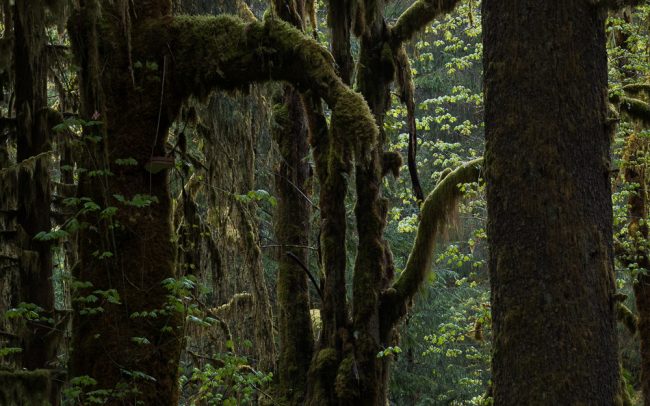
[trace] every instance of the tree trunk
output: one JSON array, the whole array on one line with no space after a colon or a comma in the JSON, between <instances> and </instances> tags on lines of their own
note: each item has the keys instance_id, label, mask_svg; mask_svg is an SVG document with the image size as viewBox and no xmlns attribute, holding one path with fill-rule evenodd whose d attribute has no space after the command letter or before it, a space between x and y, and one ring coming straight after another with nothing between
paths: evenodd
<instances>
[{"instance_id":1,"label":"tree trunk","mask_svg":"<svg viewBox=\"0 0 650 406\"><path fill-rule=\"evenodd\" d=\"M147 405L168 405L177 403L178 391L177 379L181 340L182 315L169 297L174 292L163 286L163 282L174 277L174 248L171 238L170 203L167 170L155 171L150 159L165 155L164 146L170 122L179 102L166 100L167 58L131 61L131 55L141 55L141 44L130 47L130 34L139 30L140 20L130 21L136 15L143 20L169 13L169 5L161 1L144 9L142 5L129 6L129 1L99 4L88 0L71 22L71 36L81 70L82 96L82 115L85 120L101 121L101 125L87 126L84 139L89 152L83 165L86 170L79 181L79 197L91 199L100 209L87 211L83 219L88 225L81 230L79 238L80 265L72 272L77 281L84 284L76 293L70 368L72 377L89 376L98 382L87 390L103 389L108 391L102 402L107 405L142 402ZM134 165L119 164L119 160L134 160ZM111 215L103 211L116 206L116 212ZM116 291L118 300L108 300Z\"/></svg>"},{"instance_id":2,"label":"tree trunk","mask_svg":"<svg viewBox=\"0 0 650 406\"><path fill-rule=\"evenodd\" d=\"M314 342L311 322L309 292L307 281L307 273L309 262L309 237L311 208L309 198L310 194L311 170L308 159L309 145L307 141L307 125L300 93L287 86L284 91L284 104L276 112L274 137L278 144L280 152L280 160L275 179L278 201L275 225L275 232L280 248L278 254L278 278L277 282L278 302L278 326L280 338L280 354L278 366L280 389L282 394L290 404L300 404L304 398L307 379L307 373L312 356Z\"/></svg>"},{"instance_id":3,"label":"tree trunk","mask_svg":"<svg viewBox=\"0 0 650 406\"><path fill-rule=\"evenodd\" d=\"M494 401L496 405L547 404L575 404L614 405L619 385L613 293L612 218L609 160L610 141L605 126L606 110L607 70L604 22L606 11L582 0L555 2L486 0L483 5L485 95L486 99L486 170L493 325L495 338L493 360Z\"/></svg>"},{"instance_id":4,"label":"tree trunk","mask_svg":"<svg viewBox=\"0 0 650 406\"><path fill-rule=\"evenodd\" d=\"M311 186L312 178L309 160L308 125L302 95L290 85L284 87L282 104L276 105L274 117L273 135L279 149L280 161L275 174L275 183L278 199L275 223L275 234L280 248L278 252L278 275L277 284L279 344L280 348L278 367L280 393L290 405L302 404L305 398L308 372L313 353L314 343L310 310L310 303L307 272L309 272L309 250L311 211ZM305 30L306 16L304 0L281 0L272 3L273 10L284 20L301 30ZM310 99L305 97L305 103L310 103Z\"/></svg>"},{"instance_id":5,"label":"tree trunk","mask_svg":"<svg viewBox=\"0 0 650 406\"><path fill-rule=\"evenodd\" d=\"M14 22L14 40L17 147L17 162L20 163L45 152L50 148L50 129L48 125L46 39L44 5L21 0L16 2L13 12ZM44 309L43 317L53 317L54 305L54 296L51 278L52 274L52 262L51 247L48 242L34 240L36 233L50 231L50 181L48 171L49 158L35 159L32 171L20 170L18 174L18 203L17 222L19 227L20 265L20 289L16 302L33 303ZM46 368L55 360L57 349L56 335L45 325L38 323L27 323L27 328L23 333L23 367L29 369Z\"/></svg>"}]
</instances>

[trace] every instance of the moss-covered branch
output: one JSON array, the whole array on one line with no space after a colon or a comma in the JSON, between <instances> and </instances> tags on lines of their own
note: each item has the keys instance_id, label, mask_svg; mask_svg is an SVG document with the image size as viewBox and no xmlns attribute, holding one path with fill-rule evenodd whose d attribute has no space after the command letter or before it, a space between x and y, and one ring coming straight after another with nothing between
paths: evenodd
<instances>
[{"instance_id":1,"label":"moss-covered branch","mask_svg":"<svg viewBox=\"0 0 650 406\"><path fill-rule=\"evenodd\" d=\"M620 108L628 114L636 118L646 121L650 121L650 104L642 100L630 97L622 97L621 100Z\"/></svg>"},{"instance_id":2,"label":"moss-covered branch","mask_svg":"<svg viewBox=\"0 0 650 406\"><path fill-rule=\"evenodd\" d=\"M357 158L366 157L376 142L378 130L368 107L363 98L343 83L339 77L333 60L329 52L315 41L282 20L271 17L262 22L245 23L240 19L229 16L210 17L206 16L192 17L181 16L176 18L153 19L137 28L141 31L133 52L157 61L168 55L171 97L182 100L189 96L205 97L212 89L244 87L250 83L270 81L285 81L302 91L311 90L326 101L333 112L333 120L339 125L333 125L332 135L345 146L344 150L354 152Z\"/></svg>"},{"instance_id":3,"label":"moss-covered branch","mask_svg":"<svg viewBox=\"0 0 650 406\"><path fill-rule=\"evenodd\" d=\"M410 39L416 33L423 29L431 21L442 14L447 13L453 10L460 0L418 0L413 4L401 15L396 23L391 30L393 43L398 44Z\"/></svg>"},{"instance_id":4,"label":"moss-covered branch","mask_svg":"<svg viewBox=\"0 0 650 406\"><path fill-rule=\"evenodd\" d=\"M421 209L421 220L419 225L415 243L409 256L405 269L392 287L385 292L381 309L388 313L384 315L390 328L404 314L407 305L412 299L422 284L431 267L437 236L446 224L450 214L463 193L457 185L477 181L481 172L482 158L480 158L466 163L448 174L427 197Z\"/></svg>"}]
</instances>

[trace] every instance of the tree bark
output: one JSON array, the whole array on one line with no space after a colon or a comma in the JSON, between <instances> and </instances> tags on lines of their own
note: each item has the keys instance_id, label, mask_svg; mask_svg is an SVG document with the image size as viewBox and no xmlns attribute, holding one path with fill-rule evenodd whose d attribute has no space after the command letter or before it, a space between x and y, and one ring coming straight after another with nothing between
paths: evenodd
<instances>
[{"instance_id":1,"label":"tree bark","mask_svg":"<svg viewBox=\"0 0 650 406\"><path fill-rule=\"evenodd\" d=\"M488 0L483 3L484 63L486 106L486 174L488 209L489 263L491 282L494 337L493 371L494 399L496 405L547 404L575 404L610 405L615 403L619 384L613 295L612 218L609 160L610 141L606 129L607 67L604 20L607 12L586 1L545 2L505 0Z\"/></svg>"},{"instance_id":2,"label":"tree bark","mask_svg":"<svg viewBox=\"0 0 650 406\"><path fill-rule=\"evenodd\" d=\"M314 342L310 310L310 303L307 272L310 258L308 249L311 226L311 186L312 178L309 160L308 125L306 112L303 103L310 103L310 98L303 99L300 93L291 86L285 86L282 104L276 105L274 138L279 148L280 160L275 176L275 186L278 197L278 204L275 223L275 234L279 244L277 289L278 295L278 319L280 351L278 365L280 394L292 405L303 404L306 392L308 370L313 353ZM305 31L306 10L304 0L281 0L272 2L273 9L279 17L301 30Z\"/></svg>"},{"instance_id":3,"label":"tree bark","mask_svg":"<svg viewBox=\"0 0 650 406\"><path fill-rule=\"evenodd\" d=\"M76 291L70 368L72 377L89 376L98 382L88 390L102 389L109 390L102 403L110 405L141 402L145 404L176 404L178 396L178 362L181 346L182 313L174 308L168 297L172 292L163 286L163 281L174 278L174 248L171 237L171 204L166 170L155 173L147 169L149 160L156 156L164 156L164 146L168 129L179 102L166 100L165 86L169 78L168 61L163 58L140 60L141 49L129 47L131 30L137 31L143 19L168 13L170 6L163 1L153 2L144 10L139 2L132 10L127 0L100 4L89 1L81 3L82 9L70 22L71 37L81 70L82 96L82 115L85 120L101 121L101 125L89 126L85 132L87 154L79 184L79 198L89 198L103 210L110 206L118 209L112 217L101 216L101 211L90 211L81 219L89 224L79 234L80 265L72 271L76 280L89 285ZM108 301L99 291L111 291L118 292L120 302ZM138 196L149 196L150 204L127 204ZM137 165L117 165L117 159L134 159ZM98 301L86 301L90 294L96 296ZM142 66L138 71L135 64L138 60ZM133 14L142 19L131 21Z\"/></svg>"},{"instance_id":4,"label":"tree bark","mask_svg":"<svg viewBox=\"0 0 650 406\"><path fill-rule=\"evenodd\" d=\"M45 24L45 10L43 4L34 4L25 0L20 0L15 3L13 12L14 22L14 41L17 145L17 159L18 163L46 152L50 147L50 129L48 125L46 41ZM33 240L37 233L50 231L50 180L48 172L48 159L36 159L31 170L18 170L18 203L17 220L19 232L20 260L20 289L16 302L33 303L44 309L43 317L53 317L54 305L54 297L52 281L52 263L51 246L48 242ZM28 323L23 334L22 366L28 369L46 368L55 360L57 349L56 335L43 323Z\"/></svg>"}]
</instances>

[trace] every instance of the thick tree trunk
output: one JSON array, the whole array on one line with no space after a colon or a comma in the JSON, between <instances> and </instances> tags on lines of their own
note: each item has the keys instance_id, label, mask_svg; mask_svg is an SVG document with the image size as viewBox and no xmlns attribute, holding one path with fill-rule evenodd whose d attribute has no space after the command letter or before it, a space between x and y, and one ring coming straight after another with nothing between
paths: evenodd
<instances>
[{"instance_id":1,"label":"thick tree trunk","mask_svg":"<svg viewBox=\"0 0 650 406\"><path fill-rule=\"evenodd\" d=\"M493 323L495 341L493 359L494 400L496 405L549 404L575 404L614 405L619 385L613 294L612 219L609 161L610 140L605 128L607 76L604 22L606 13L584 0L556 2L487 0L483 3L484 59L486 106L486 169Z\"/></svg>"},{"instance_id":2,"label":"thick tree trunk","mask_svg":"<svg viewBox=\"0 0 650 406\"><path fill-rule=\"evenodd\" d=\"M141 60L138 69L131 60L128 35L139 30L139 21L129 21L135 15L142 17L166 14L168 6L161 2L144 10L136 6L130 10L128 1L104 4L100 12L95 2L82 2L82 11L70 22L73 42L81 68L83 118L87 120L99 120L103 124L87 128L85 136L88 153L84 165L86 169L79 182L79 198L89 198L101 208L90 212L82 219L89 223L79 235L80 264L73 272L75 279L87 285L76 292L70 367L72 377L89 376L98 382L88 390L108 389L104 404L136 403L168 405L177 403L178 359L180 355L182 316L168 296L174 293L163 286L163 281L174 278L174 250L171 238L170 205L167 170L156 172L149 163L152 158L164 155L164 146L171 115L179 106L166 100L165 83L168 78L167 59ZM117 292L119 301L109 300L106 292ZM120 160L135 159L136 165L118 164ZM109 207L118 208L112 216L102 211ZM140 55L139 49L133 49L133 55ZM89 300L90 295L96 296L97 301Z\"/></svg>"}]
</instances>

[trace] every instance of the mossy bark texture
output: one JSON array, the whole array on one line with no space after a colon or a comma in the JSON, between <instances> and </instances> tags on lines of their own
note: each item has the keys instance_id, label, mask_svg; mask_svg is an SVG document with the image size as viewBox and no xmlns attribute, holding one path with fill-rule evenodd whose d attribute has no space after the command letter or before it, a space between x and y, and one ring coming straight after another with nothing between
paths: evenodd
<instances>
[{"instance_id":1,"label":"mossy bark texture","mask_svg":"<svg viewBox=\"0 0 650 406\"><path fill-rule=\"evenodd\" d=\"M485 156L488 211L489 264L492 293L492 312L494 333L493 386L495 405L542 405L559 404L614 405L619 387L616 330L613 294L612 218L609 155L610 140L606 130L607 62L605 44L605 11L585 1L575 0L557 2L486 0L483 5L485 101L486 107L486 152Z\"/></svg>"},{"instance_id":2,"label":"mossy bark texture","mask_svg":"<svg viewBox=\"0 0 650 406\"><path fill-rule=\"evenodd\" d=\"M308 124L304 103L309 103L313 100L308 97L304 99L296 89L289 85L283 88L282 102L276 106L274 117L274 125L273 137L279 147L280 159L275 175L275 186L278 198L278 204L275 222L275 230L277 241L280 246L278 253L278 276L277 283L279 346L278 375L280 394L287 403L293 405L303 404L306 392L308 370L313 354L314 342L310 312L310 300L306 269L310 262L309 250L311 214L312 171L309 161ZM277 16L290 23L296 28L304 31L306 27L306 6L304 0L277 0L272 3L273 9Z\"/></svg>"},{"instance_id":3,"label":"mossy bark texture","mask_svg":"<svg viewBox=\"0 0 650 406\"><path fill-rule=\"evenodd\" d=\"M16 2L13 9L14 25L14 46L17 148L17 162L23 161L47 151L50 147L50 129L48 125L46 40L45 25L45 10L43 4L21 0ZM47 159L37 159L31 171L19 170L18 175L18 189L17 222L22 235L19 239L20 252L20 291L15 304L22 302L35 304L43 308L47 317L52 317L54 308L54 295L51 281L52 271L52 257L49 243L41 241L34 241L34 237L37 233L50 230L50 184ZM27 323L26 329L21 333L23 350L23 367L28 369L45 368L55 359L57 347L47 342L55 337L52 331L43 325Z\"/></svg>"}]
</instances>

